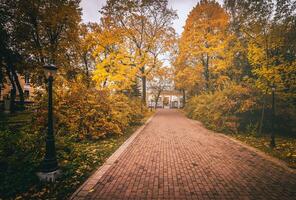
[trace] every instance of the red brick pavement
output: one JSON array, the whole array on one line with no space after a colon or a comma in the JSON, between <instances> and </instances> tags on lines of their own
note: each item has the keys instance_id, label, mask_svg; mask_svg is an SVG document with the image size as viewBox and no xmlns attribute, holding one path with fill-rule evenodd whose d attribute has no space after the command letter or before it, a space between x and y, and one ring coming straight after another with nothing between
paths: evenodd
<instances>
[{"instance_id":1,"label":"red brick pavement","mask_svg":"<svg viewBox=\"0 0 296 200\"><path fill-rule=\"evenodd\" d=\"M120 156L116 162L112 164L105 174L99 179L93 190L89 191L78 199L179 199L282 199L296 199L296 174L276 164L252 151L244 146L218 134L210 132L201 126L184 117L181 113L173 110L160 110L147 126L128 147Z\"/></svg>"}]
</instances>

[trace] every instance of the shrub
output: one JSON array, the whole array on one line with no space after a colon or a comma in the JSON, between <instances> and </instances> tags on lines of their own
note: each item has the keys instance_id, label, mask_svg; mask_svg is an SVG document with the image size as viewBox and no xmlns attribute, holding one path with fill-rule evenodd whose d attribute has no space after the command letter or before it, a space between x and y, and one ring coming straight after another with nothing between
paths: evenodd
<instances>
[{"instance_id":1,"label":"shrub","mask_svg":"<svg viewBox=\"0 0 296 200\"><path fill-rule=\"evenodd\" d=\"M200 95L192 97L186 105L185 110L190 118L197 119L204 123L208 127L215 130L219 131L232 132L238 132L239 127L241 119L240 117L242 113L249 112L253 109L256 101L252 94L252 90L247 87L230 83L223 88L211 93L204 93Z\"/></svg>"},{"instance_id":2,"label":"shrub","mask_svg":"<svg viewBox=\"0 0 296 200\"><path fill-rule=\"evenodd\" d=\"M0 184L0 193L4 196L10 196L14 194L26 191L33 182L37 182L38 180L36 176L32 176L36 171L39 166L40 161L43 151L44 141L45 139L41 133L34 133L26 129L17 131L11 131L4 127L0 127L0 177L1 175Z\"/></svg>"},{"instance_id":3,"label":"shrub","mask_svg":"<svg viewBox=\"0 0 296 200\"><path fill-rule=\"evenodd\" d=\"M112 134L122 134L127 127L133 123L136 123L142 120L143 116L142 112L146 111L145 109L141 109L141 102L137 99L131 99L122 93L116 93L105 90L98 90L94 88L90 88L78 80L76 81L68 82L64 81L63 85L55 87L55 98L54 107L55 125L57 134L67 136L77 140L88 139L97 139ZM41 125L40 127L46 123L46 104L45 95L36 103L41 106L36 113L36 126Z\"/></svg>"},{"instance_id":4,"label":"shrub","mask_svg":"<svg viewBox=\"0 0 296 200\"><path fill-rule=\"evenodd\" d=\"M128 102L129 105L132 109L130 115L130 120L131 118L130 125L138 125L142 123L142 119L144 118L145 114L146 113L148 112L148 108L142 104L142 99L136 98L131 98Z\"/></svg>"}]
</instances>

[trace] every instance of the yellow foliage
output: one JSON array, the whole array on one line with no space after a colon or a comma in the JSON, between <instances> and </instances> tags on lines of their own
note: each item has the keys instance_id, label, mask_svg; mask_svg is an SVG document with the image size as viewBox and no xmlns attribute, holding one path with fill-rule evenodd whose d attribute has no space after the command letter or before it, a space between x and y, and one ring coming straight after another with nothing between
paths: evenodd
<instances>
[{"instance_id":1,"label":"yellow foliage","mask_svg":"<svg viewBox=\"0 0 296 200\"><path fill-rule=\"evenodd\" d=\"M82 77L78 75L77 80L71 81L61 80L62 85L58 84L55 90L55 96L56 100L55 105L55 115L57 119L57 130L62 130L60 134L65 134L65 133L71 137L78 139L95 139L110 134L122 134L123 132L130 124L142 119L142 111L140 108L141 105L130 99L123 94L110 93L108 90L98 90L94 88L89 88L84 84L82 84Z\"/></svg>"},{"instance_id":2,"label":"yellow foliage","mask_svg":"<svg viewBox=\"0 0 296 200\"><path fill-rule=\"evenodd\" d=\"M125 33L122 29L118 28L113 28L106 26L101 31L97 33L93 33L96 40L94 42L94 50L93 55L96 59L96 69L93 74L93 79L96 83L98 89L119 90L129 89L135 77L137 70L134 66L133 58L132 58L127 50L124 42L123 37Z\"/></svg>"},{"instance_id":3,"label":"yellow foliage","mask_svg":"<svg viewBox=\"0 0 296 200\"><path fill-rule=\"evenodd\" d=\"M238 132L238 127L242 119L238 115L247 111L253 110L256 106L256 100L253 96L251 88L243 86L228 82L223 89L220 89L212 93L204 93L198 96L195 96L190 99L185 108L186 112L189 117L200 120L207 126L215 130L221 131L234 132Z\"/></svg>"},{"instance_id":4,"label":"yellow foliage","mask_svg":"<svg viewBox=\"0 0 296 200\"><path fill-rule=\"evenodd\" d=\"M227 31L229 23L229 18L226 12L218 3L210 1L202 1L191 11L186 21L186 24L179 43L179 54L175 62L176 72L176 83L177 87L189 90L189 91L195 89L195 91L204 90L206 84L214 83L216 85L221 84L221 79L226 80L225 75L219 79L214 78L224 74L229 66L229 56L226 52L229 42L232 37ZM196 86L198 82L199 87Z\"/></svg>"}]
</instances>

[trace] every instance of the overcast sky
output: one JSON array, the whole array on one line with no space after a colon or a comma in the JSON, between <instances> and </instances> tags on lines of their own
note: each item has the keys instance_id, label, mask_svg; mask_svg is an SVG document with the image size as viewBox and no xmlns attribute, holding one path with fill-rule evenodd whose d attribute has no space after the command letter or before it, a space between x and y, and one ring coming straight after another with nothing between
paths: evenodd
<instances>
[{"instance_id":1,"label":"overcast sky","mask_svg":"<svg viewBox=\"0 0 296 200\"><path fill-rule=\"evenodd\" d=\"M174 27L177 33L181 34L183 30L187 16L192 9L197 3L200 0L169 0L169 7L171 7L175 10L177 10L177 13L179 18L174 21ZM106 2L106 0L82 0L81 3L82 10L83 14L82 18L83 22L87 23L90 22L99 22L100 18L100 15L98 11L99 11ZM222 0L218 0L218 2L222 3Z\"/></svg>"}]
</instances>

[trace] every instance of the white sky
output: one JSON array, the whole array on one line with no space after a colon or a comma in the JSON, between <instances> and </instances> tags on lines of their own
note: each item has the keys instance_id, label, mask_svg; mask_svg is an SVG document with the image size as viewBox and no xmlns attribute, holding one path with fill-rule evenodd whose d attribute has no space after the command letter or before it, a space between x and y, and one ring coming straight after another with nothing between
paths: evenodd
<instances>
[{"instance_id":1,"label":"white sky","mask_svg":"<svg viewBox=\"0 0 296 200\"><path fill-rule=\"evenodd\" d=\"M174 25L173 25L176 31L180 36L181 34L186 20L189 13L197 3L200 0L169 0L169 7L171 7L175 10L177 10L177 13L179 18L174 21ZM80 4L82 8L82 12L83 14L82 19L84 23L93 22L99 22L100 18L100 15L98 11L99 11L106 2L106 0L82 0ZM223 0L219 0L217 1L221 4Z\"/></svg>"}]
</instances>

